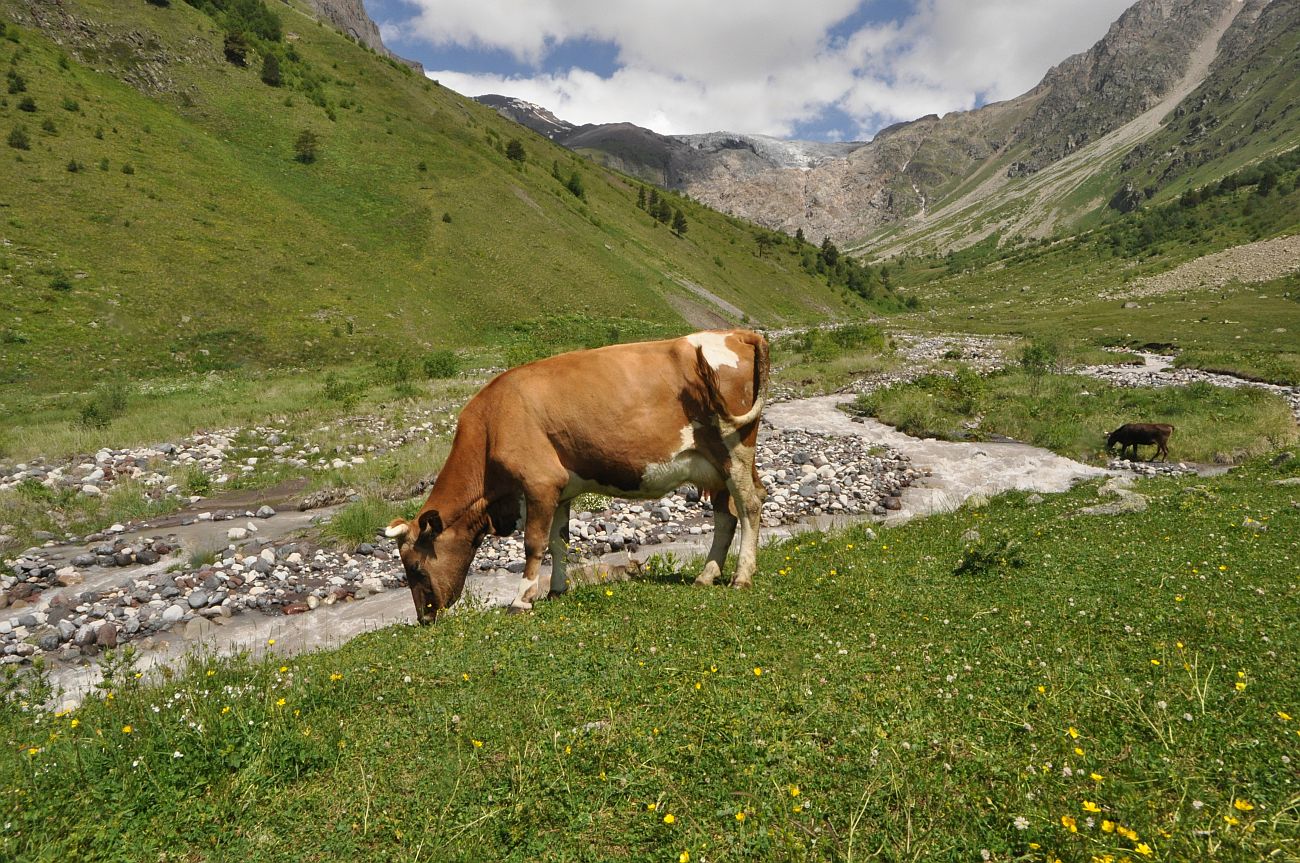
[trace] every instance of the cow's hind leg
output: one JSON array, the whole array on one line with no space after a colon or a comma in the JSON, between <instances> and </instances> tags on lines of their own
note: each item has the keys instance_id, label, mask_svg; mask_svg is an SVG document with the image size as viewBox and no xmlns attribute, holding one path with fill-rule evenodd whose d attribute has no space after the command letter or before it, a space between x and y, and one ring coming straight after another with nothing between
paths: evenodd
<instances>
[{"instance_id":1,"label":"cow's hind leg","mask_svg":"<svg viewBox=\"0 0 1300 863\"><path fill-rule=\"evenodd\" d=\"M711 546L703 569L694 584L705 586L713 584L716 578L720 575L725 564L725 559L735 535L738 519L730 510L730 494L725 490L713 492L712 501L714 516L714 533Z\"/></svg>"},{"instance_id":2,"label":"cow's hind leg","mask_svg":"<svg viewBox=\"0 0 1300 863\"><path fill-rule=\"evenodd\" d=\"M737 442L730 450L730 463L728 488L735 506L740 534L740 547L738 553L736 570L732 582L734 589L751 587L756 565L762 502L765 497L765 491L754 469L755 450L753 445Z\"/></svg>"},{"instance_id":3,"label":"cow's hind leg","mask_svg":"<svg viewBox=\"0 0 1300 863\"><path fill-rule=\"evenodd\" d=\"M549 534L549 549L552 559L551 577L549 588L549 596L554 597L567 592L567 557L569 546L569 533L570 501L566 500L559 503L555 510Z\"/></svg>"}]
</instances>

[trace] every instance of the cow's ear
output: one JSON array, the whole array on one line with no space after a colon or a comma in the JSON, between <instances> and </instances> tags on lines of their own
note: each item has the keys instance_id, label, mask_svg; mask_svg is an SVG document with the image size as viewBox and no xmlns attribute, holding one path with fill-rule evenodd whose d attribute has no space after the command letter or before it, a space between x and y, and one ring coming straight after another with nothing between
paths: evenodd
<instances>
[{"instance_id":1,"label":"cow's ear","mask_svg":"<svg viewBox=\"0 0 1300 863\"><path fill-rule=\"evenodd\" d=\"M439 513L435 510L429 510L420 514L417 521L420 535L423 539L427 534L430 539L435 537L443 531L443 524Z\"/></svg>"}]
</instances>

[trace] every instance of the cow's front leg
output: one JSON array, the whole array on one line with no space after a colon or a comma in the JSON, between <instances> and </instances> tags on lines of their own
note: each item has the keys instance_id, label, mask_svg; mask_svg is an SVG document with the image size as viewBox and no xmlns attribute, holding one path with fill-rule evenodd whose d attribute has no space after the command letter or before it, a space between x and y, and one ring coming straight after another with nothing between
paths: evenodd
<instances>
[{"instance_id":1,"label":"cow's front leg","mask_svg":"<svg viewBox=\"0 0 1300 863\"><path fill-rule=\"evenodd\" d=\"M737 517L731 513L730 494L725 490L713 492L712 501L714 516L714 534L705 565L695 581L696 585L707 586L713 584L716 578L720 575L725 564L725 559L734 537L737 526Z\"/></svg>"},{"instance_id":2,"label":"cow's front leg","mask_svg":"<svg viewBox=\"0 0 1300 863\"><path fill-rule=\"evenodd\" d=\"M558 596L567 592L567 557L569 546L570 501L566 500L559 503L554 512L549 534L549 549L552 559L551 576L548 595L552 597Z\"/></svg>"},{"instance_id":3,"label":"cow's front leg","mask_svg":"<svg viewBox=\"0 0 1300 863\"><path fill-rule=\"evenodd\" d=\"M525 567L516 598L511 604L511 611L530 611L533 602L540 596L539 574L542 558L546 549L558 500L558 493L551 492L540 494L526 494L525 541Z\"/></svg>"}]
</instances>

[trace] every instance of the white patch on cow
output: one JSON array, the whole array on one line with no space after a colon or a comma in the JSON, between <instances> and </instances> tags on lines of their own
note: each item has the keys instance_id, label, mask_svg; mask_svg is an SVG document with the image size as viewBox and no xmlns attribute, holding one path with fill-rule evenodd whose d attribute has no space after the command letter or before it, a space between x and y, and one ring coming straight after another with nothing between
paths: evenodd
<instances>
[{"instance_id":1,"label":"white patch on cow","mask_svg":"<svg viewBox=\"0 0 1300 863\"><path fill-rule=\"evenodd\" d=\"M695 448L695 425L691 424L680 429L680 448L663 461L646 464L642 474L640 486L632 490L610 487L582 477L570 471L568 481L560 496L560 500L568 500L582 493L593 492L624 498L652 499L662 497L684 484L691 483L701 488L717 488L725 484L725 478L709 460Z\"/></svg>"},{"instance_id":2,"label":"white patch on cow","mask_svg":"<svg viewBox=\"0 0 1300 863\"><path fill-rule=\"evenodd\" d=\"M723 366L739 367L740 358L738 354L726 345L726 333L706 332L698 332L685 337L688 342L701 350L707 363L715 370Z\"/></svg>"}]
</instances>

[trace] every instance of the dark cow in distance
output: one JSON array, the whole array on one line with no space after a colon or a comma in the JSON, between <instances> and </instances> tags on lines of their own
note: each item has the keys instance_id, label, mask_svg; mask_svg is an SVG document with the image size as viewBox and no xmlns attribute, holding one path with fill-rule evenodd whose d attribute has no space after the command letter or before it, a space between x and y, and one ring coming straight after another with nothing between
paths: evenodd
<instances>
[{"instance_id":1,"label":"dark cow in distance","mask_svg":"<svg viewBox=\"0 0 1300 863\"><path fill-rule=\"evenodd\" d=\"M1131 446L1134 460L1138 457L1137 446L1142 445L1154 445L1158 448L1152 456L1152 462L1158 456L1167 461L1169 437L1174 430L1173 425L1156 423L1127 423L1110 433L1107 440L1107 450L1111 451L1116 444L1120 445L1120 457L1124 459L1126 450Z\"/></svg>"},{"instance_id":2,"label":"dark cow in distance","mask_svg":"<svg viewBox=\"0 0 1300 863\"><path fill-rule=\"evenodd\" d=\"M564 592L570 500L584 492L599 492L621 497L658 498L687 482L712 495L715 529L711 548L697 584L711 584L719 576L737 527L741 544L732 587L750 587L755 569L761 509L765 493L754 466L758 421L764 405L769 367L768 344L762 335L746 330L700 332L677 339L617 345L563 354L508 370L490 381L463 409L448 457L424 505L412 520L395 519L384 532L396 539L420 623L429 623L460 597L473 556L486 534L510 535L523 520L526 564L512 608L525 611L540 597ZM539 579L539 565L548 547L553 558L549 591Z\"/></svg>"}]
</instances>

